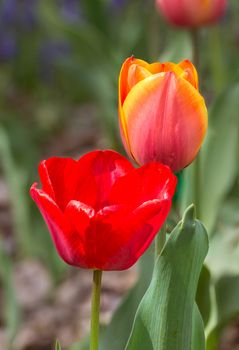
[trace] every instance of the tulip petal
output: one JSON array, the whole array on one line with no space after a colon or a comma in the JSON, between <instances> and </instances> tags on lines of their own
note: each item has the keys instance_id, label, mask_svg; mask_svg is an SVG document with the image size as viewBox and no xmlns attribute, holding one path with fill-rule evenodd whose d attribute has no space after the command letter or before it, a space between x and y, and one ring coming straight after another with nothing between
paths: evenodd
<instances>
[{"instance_id":1,"label":"tulip petal","mask_svg":"<svg viewBox=\"0 0 239 350\"><path fill-rule=\"evenodd\" d=\"M110 194L110 202L117 204L125 204L131 205L135 207L147 201L155 199L161 199L171 198L174 194L177 181L176 177L168 167L162 164L158 163L150 163L140 168L135 169L124 176L118 179L115 183Z\"/></svg>"},{"instance_id":2,"label":"tulip petal","mask_svg":"<svg viewBox=\"0 0 239 350\"><path fill-rule=\"evenodd\" d=\"M184 60L179 63L178 66L183 69L184 73L186 73L183 77L188 81L198 90L198 76L197 71L194 65L188 60Z\"/></svg>"},{"instance_id":3,"label":"tulip petal","mask_svg":"<svg viewBox=\"0 0 239 350\"><path fill-rule=\"evenodd\" d=\"M173 1L163 0L157 0L156 4L157 4L159 9L166 18L171 22L176 25L182 26L186 24L191 26L192 20L191 22L190 14L188 14L188 7L192 6L192 4L190 6L189 2L187 7L185 1L177 0ZM190 0L191 2L192 3L192 0Z\"/></svg>"},{"instance_id":4,"label":"tulip petal","mask_svg":"<svg viewBox=\"0 0 239 350\"><path fill-rule=\"evenodd\" d=\"M64 214L73 224L76 230L77 231L82 235L84 235L85 230L86 230L90 223L91 218L95 216L95 210L91 207L79 201L73 200L71 200L68 204L64 213Z\"/></svg>"},{"instance_id":5,"label":"tulip petal","mask_svg":"<svg viewBox=\"0 0 239 350\"><path fill-rule=\"evenodd\" d=\"M42 185L42 190L48 194L57 204L63 211L69 199L72 195L74 191L73 179L76 177L76 172L75 170L77 165L76 161L70 158L65 158L53 157L48 159L41 162L39 166L39 172L40 178ZM65 183L68 183L68 186L66 187ZM69 182L71 185L69 187ZM71 179L70 183L69 179Z\"/></svg>"},{"instance_id":6,"label":"tulip petal","mask_svg":"<svg viewBox=\"0 0 239 350\"><path fill-rule=\"evenodd\" d=\"M224 13L227 6L228 0L170 0L172 1L164 0L157 0L156 3L160 11L172 24L180 26L191 27L197 27L206 24L211 24L220 18Z\"/></svg>"},{"instance_id":7,"label":"tulip petal","mask_svg":"<svg viewBox=\"0 0 239 350\"><path fill-rule=\"evenodd\" d=\"M77 247L77 251L81 251L83 246L80 242L82 238L76 234L72 230L70 222L66 218L61 211L54 201L43 191L37 188L37 184L36 183L31 186L30 192L31 196L36 203L46 223L49 230L54 243L59 254L65 262L69 264L74 265L74 247Z\"/></svg>"},{"instance_id":8,"label":"tulip petal","mask_svg":"<svg viewBox=\"0 0 239 350\"><path fill-rule=\"evenodd\" d=\"M117 178L125 174L134 167L130 163L130 162L116 152L112 151L94 151L96 152L91 152L76 161L69 158L60 158L54 157L42 162L39 167L39 171L43 189L51 197L55 200L60 209L64 211L70 200L77 200L95 208L96 210L108 204L108 192L111 187Z\"/></svg>"},{"instance_id":9,"label":"tulip petal","mask_svg":"<svg viewBox=\"0 0 239 350\"><path fill-rule=\"evenodd\" d=\"M121 69L119 77L119 94L120 104L124 104L123 103L130 89L129 85L128 84L128 76L129 70L132 65L137 65L141 67L147 69L145 70L151 71L150 68L150 64L149 64L145 61L138 59L134 58L134 56L132 56L125 60L125 61Z\"/></svg>"},{"instance_id":10,"label":"tulip petal","mask_svg":"<svg viewBox=\"0 0 239 350\"><path fill-rule=\"evenodd\" d=\"M84 204L78 201L72 200L67 206L64 214L67 218L71 224L73 232L76 232L72 239L70 243L72 251L72 256L71 265L80 267L85 268L90 268L89 262L89 252L92 252L93 246L89 241L89 230L91 223L92 218L95 216L95 210L91 207Z\"/></svg>"},{"instance_id":11,"label":"tulip petal","mask_svg":"<svg viewBox=\"0 0 239 350\"><path fill-rule=\"evenodd\" d=\"M157 200L149 201L135 209L128 205L116 205L104 208L99 211L96 216L91 218L89 227L88 222L83 233L81 221L86 219L79 217L82 213L81 204L73 203L67 209L67 215L77 230L79 236L81 236L81 242L71 242L71 246L75 249L70 264L77 266L94 269L111 270L120 270L125 269L134 264L147 248L155 236L165 220L170 208L171 200L166 199L161 201ZM92 209L86 209L87 213Z\"/></svg>"},{"instance_id":12,"label":"tulip petal","mask_svg":"<svg viewBox=\"0 0 239 350\"><path fill-rule=\"evenodd\" d=\"M128 83L128 72L131 66L131 65L135 64L148 70L150 65L146 62L142 60L138 59L137 59L132 56L125 60L124 64L122 66L119 77L119 93L118 97L119 101L119 115L121 116L119 120L120 131L124 145L125 148L129 155L130 155L130 148L129 146L127 130L125 120L125 115L122 106L127 95L131 88L130 87Z\"/></svg>"},{"instance_id":13,"label":"tulip petal","mask_svg":"<svg viewBox=\"0 0 239 350\"><path fill-rule=\"evenodd\" d=\"M178 171L190 164L196 155L202 143L207 127L207 112L204 100L198 92L188 81L172 72L166 72L153 75L141 81L131 89L126 98L122 108L123 108L127 129L130 151L136 161L140 164L144 164L150 161L158 161L171 167L172 171Z\"/></svg>"},{"instance_id":14,"label":"tulip petal","mask_svg":"<svg viewBox=\"0 0 239 350\"><path fill-rule=\"evenodd\" d=\"M129 68L128 73L128 85L129 89L130 89L140 81L151 75L151 73L146 69L136 64L132 64Z\"/></svg>"},{"instance_id":15,"label":"tulip petal","mask_svg":"<svg viewBox=\"0 0 239 350\"><path fill-rule=\"evenodd\" d=\"M165 220L170 208L171 201L166 199L162 201L156 200L147 202L134 210L129 206L115 207L115 210L108 210L98 213L98 214L88 233L87 237L91 237L90 243L91 249L88 256L91 254L91 265L103 270L121 270L126 269L133 265L148 247Z\"/></svg>"},{"instance_id":16,"label":"tulip petal","mask_svg":"<svg viewBox=\"0 0 239 350\"><path fill-rule=\"evenodd\" d=\"M221 17L222 17L225 12L226 9L228 5L228 0L214 0L214 6L211 10L211 14L212 22L218 21L217 20Z\"/></svg>"}]
</instances>

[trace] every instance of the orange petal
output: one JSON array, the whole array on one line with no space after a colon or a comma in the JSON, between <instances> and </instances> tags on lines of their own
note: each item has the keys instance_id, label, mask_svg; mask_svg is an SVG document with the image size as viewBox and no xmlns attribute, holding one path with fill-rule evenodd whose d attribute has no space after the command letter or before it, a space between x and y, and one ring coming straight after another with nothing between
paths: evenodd
<instances>
[{"instance_id":1,"label":"orange petal","mask_svg":"<svg viewBox=\"0 0 239 350\"><path fill-rule=\"evenodd\" d=\"M194 65L188 60L184 60L179 63L178 66L183 69L184 73L184 78L188 81L197 89L198 89L198 76L197 71Z\"/></svg>"},{"instance_id":2,"label":"orange petal","mask_svg":"<svg viewBox=\"0 0 239 350\"><path fill-rule=\"evenodd\" d=\"M153 75L143 80L133 87L126 97L122 108L124 116L125 126L127 130L127 140L130 151L136 161L140 164L144 164L150 161L159 161L171 167L174 171L178 171L190 164L196 155L202 143L207 127L207 112L203 97L199 93L188 81L172 72L166 72Z\"/></svg>"},{"instance_id":3,"label":"orange petal","mask_svg":"<svg viewBox=\"0 0 239 350\"><path fill-rule=\"evenodd\" d=\"M132 64L129 68L128 73L128 84L129 90L140 81L146 78L152 74L147 70L147 69L136 64Z\"/></svg>"},{"instance_id":4,"label":"orange petal","mask_svg":"<svg viewBox=\"0 0 239 350\"><path fill-rule=\"evenodd\" d=\"M149 65L149 70L152 74L156 74L162 72L162 65L164 65L159 62L156 62Z\"/></svg>"},{"instance_id":5,"label":"orange petal","mask_svg":"<svg viewBox=\"0 0 239 350\"><path fill-rule=\"evenodd\" d=\"M162 63L162 72L173 72L178 76L179 76L183 73L183 69L177 64L172 62L166 62Z\"/></svg>"},{"instance_id":6,"label":"orange petal","mask_svg":"<svg viewBox=\"0 0 239 350\"><path fill-rule=\"evenodd\" d=\"M119 77L119 90L118 94L119 106L119 117L120 131L124 146L129 154L130 154L126 124L125 123L125 115L122 106L127 95L130 90L130 88L128 82L128 76L129 70L132 65L137 65L143 68L148 69L150 65L146 62L142 60L134 58L133 55L125 60L122 66Z\"/></svg>"},{"instance_id":7,"label":"orange petal","mask_svg":"<svg viewBox=\"0 0 239 350\"><path fill-rule=\"evenodd\" d=\"M130 89L128 83L128 76L129 70L132 65L137 65L146 69L147 70L149 70L149 66L151 66L146 62L142 60L134 58L134 56L131 56L125 60L122 66L119 77L119 100L122 104L123 103Z\"/></svg>"}]
</instances>

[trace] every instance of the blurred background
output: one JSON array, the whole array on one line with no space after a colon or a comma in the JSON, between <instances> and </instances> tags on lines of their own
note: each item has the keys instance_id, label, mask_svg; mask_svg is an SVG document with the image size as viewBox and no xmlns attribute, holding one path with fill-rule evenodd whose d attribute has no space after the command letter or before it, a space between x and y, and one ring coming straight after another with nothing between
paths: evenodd
<instances>
[{"instance_id":1,"label":"blurred background","mask_svg":"<svg viewBox=\"0 0 239 350\"><path fill-rule=\"evenodd\" d=\"M150 61L179 61L186 58L192 59L190 31L170 27L156 10L153 0L1 0L0 5L0 306L0 349L33 350L52 349L56 338L60 340L63 348L67 348L87 334L89 325L91 275L86 271L78 271L65 265L56 254L45 224L28 193L31 184L38 179L37 168L39 161L53 155L78 157L85 152L98 148L112 148L123 152L119 136L117 113L117 81L120 68L125 58L131 55ZM213 105L214 115L219 107L215 101L221 101L223 96L239 82L239 4L237 0L232 0L223 19L217 25L200 29L200 86L209 106ZM107 273L104 278L102 302L102 322L108 322L122 297L137 279L136 267L123 273ZM239 350L239 319L234 317L238 312L233 309L229 324L221 339L220 350ZM239 148L237 143L236 158L232 160L236 170L227 169L231 175L220 198L220 202L238 190L238 160ZM234 91L234 98L228 97L224 110L224 123L232 110L238 114L238 104L239 94ZM233 200L229 202L234 208L233 221L237 228L235 242L239 243L238 232L238 203ZM225 145L228 141L228 134L224 134L224 128L221 124L221 139ZM224 167L219 157L220 169ZM218 210L214 220L218 222ZM223 212L226 216L228 212L226 207Z\"/></svg>"}]
</instances>

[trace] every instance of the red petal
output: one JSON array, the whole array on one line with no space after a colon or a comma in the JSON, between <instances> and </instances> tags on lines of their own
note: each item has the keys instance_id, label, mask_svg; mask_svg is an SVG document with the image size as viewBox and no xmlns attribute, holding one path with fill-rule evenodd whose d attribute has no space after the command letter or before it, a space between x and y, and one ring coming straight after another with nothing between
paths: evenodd
<instances>
[{"instance_id":1,"label":"red petal","mask_svg":"<svg viewBox=\"0 0 239 350\"><path fill-rule=\"evenodd\" d=\"M63 211L71 200L76 200L84 203L96 209L97 210L108 204L108 194L112 186L117 178L125 174L133 168L129 161L116 152L108 150L109 151L97 151L91 152L82 157L77 161L75 161L70 158L51 158L41 163L39 169L40 176L44 190L55 200L57 204Z\"/></svg>"},{"instance_id":2,"label":"red petal","mask_svg":"<svg viewBox=\"0 0 239 350\"><path fill-rule=\"evenodd\" d=\"M31 186L30 192L31 196L36 203L48 227L57 250L59 254L67 263L72 264L74 255L72 251L72 242L75 238L71 229L71 225L66 219L61 211L54 201L44 192L36 188L37 184L36 183ZM80 244L77 244L77 249L79 250L81 249Z\"/></svg>"},{"instance_id":3,"label":"red petal","mask_svg":"<svg viewBox=\"0 0 239 350\"><path fill-rule=\"evenodd\" d=\"M177 179L170 169L170 168L159 163L153 162L132 171L117 180L111 191L110 196L110 202L117 204L126 204L131 205L135 207L147 201L155 199L160 199L160 200L168 198L171 199L174 193L177 181Z\"/></svg>"},{"instance_id":4,"label":"red petal","mask_svg":"<svg viewBox=\"0 0 239 350\"><path fill-rule=\"evenodd\" d=\"M69 220L74 228L79 234L80 237L81 235L81 239L84 240L85 232L88 227L90 223L90 219L95 215L95 213L94 209L78 201L73 200L72 199L67 206L64 214Z\"/></svg>"},{"instance_id":5,"label":"red petal","mask_svg":"<svg viewBox=\"0 0 239 350\"><path fill-rule=\"evenodd\" d=\"M53 200L45 193L43 191L36 188L37 184L33 184L30 190L31 196L36 203L47 225L54 243L59 254L65 262L71 265L76 266L81 266L85 267L82 257L84 257L84 249L83 234L85 230L89 223L89 218L83 210L78 217L79 219L79 224L76 231L76 229L68 219L61 211ZM81 224L81 230L79 229Z\"/></svg>"},{"instance_id":6,"label":"red petal","mask_svg":"<svg viewBox=\"0 0 239 350\"><path fill-rule=\"evenodd\" d=\"M74 179L76 175L77 162L70 158L65 158L53 157L48 159L41 162L39 166L39 172L40 178L42 185L42 190L48 194L57 204L63 211L64 209L75 190L74 185Z\"/></svg>"},{"instance_id":7,"label":"red petal","mask_svg":"<svg viewBox=\"0 0 239 350\"><path fill-rule=\"evenodd\" d=\"M114 207L108 208L98 213L89 229L86 237L87 241L86 247L88 247L87 258L87 265L92 268L96 268L104 270L121 270L126 269L133 265L144 252L150 244L165 220L170 208L171 200L154 200L146 203L133 211L130 206Z\"/></svg>"}]
</instances>

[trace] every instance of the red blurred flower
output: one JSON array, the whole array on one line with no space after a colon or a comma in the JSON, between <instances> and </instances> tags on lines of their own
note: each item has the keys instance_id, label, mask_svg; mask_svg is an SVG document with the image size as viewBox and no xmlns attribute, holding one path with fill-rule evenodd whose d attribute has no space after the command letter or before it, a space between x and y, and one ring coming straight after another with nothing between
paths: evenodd
<instances>
[{"instance_id":1,"label":"red blurred flower","mask_svg":"<svg viewBox=\"0 0 239 350\"><path fill-rule=\"evenodd\" d=\"M228 2L227 0L181 0L183 1L175 0L156 0L156 5L160 11L169 22L173 24L178 26L191 27L197 27L208 24L211 24L219 20L225 12Z\"/></svg>"},{"instance_id":2,"label":"red blurred flower","mask_svg":"<svg viewBox=\"0 0 239 350\"><path fill-rule=\"evenodd\" d=\"M147 248L165 220L169 211L176 184L176 178L168 167L158 163L151 163L135 170L130 162L116 152L107 150L90 152L76 161L70 158L51 158L40 163L39 172L42 185L42 189L38 189L36 183L32 185L30 193L40 210L46 222L57 250L60 255L68 264L85 268L107 270L123 270L134 264Z\"/></svg>"}]
</instances>

